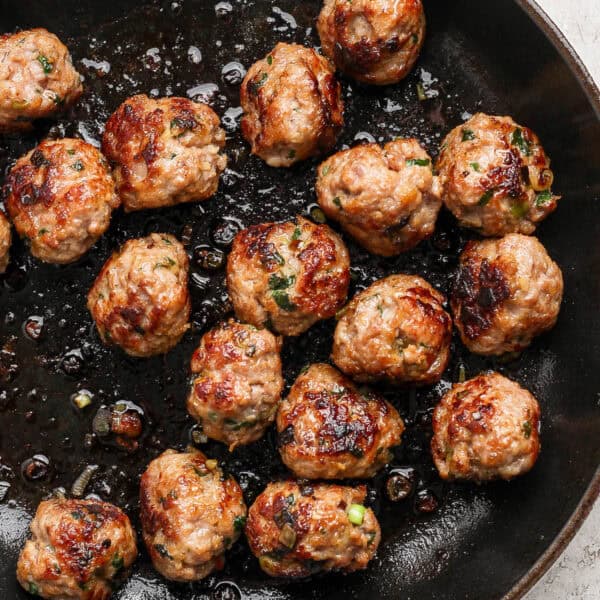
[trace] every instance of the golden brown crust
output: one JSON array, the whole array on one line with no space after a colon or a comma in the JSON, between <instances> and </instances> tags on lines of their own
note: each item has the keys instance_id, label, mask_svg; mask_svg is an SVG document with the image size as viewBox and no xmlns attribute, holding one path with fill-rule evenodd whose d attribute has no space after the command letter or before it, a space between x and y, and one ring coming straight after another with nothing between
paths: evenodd
<instances>
[{"instance_id":1,"label":"golden brown crust","mask_svg":"<svg viewBox=\"0 0 600 600\"><path fill-rule=\"evenodd\" d=\"M4 273L7 267L9 260L9 253L11 242L11 230L10 223L4 214L0 209L0 274Z\"/></svg>"}]
</instances>

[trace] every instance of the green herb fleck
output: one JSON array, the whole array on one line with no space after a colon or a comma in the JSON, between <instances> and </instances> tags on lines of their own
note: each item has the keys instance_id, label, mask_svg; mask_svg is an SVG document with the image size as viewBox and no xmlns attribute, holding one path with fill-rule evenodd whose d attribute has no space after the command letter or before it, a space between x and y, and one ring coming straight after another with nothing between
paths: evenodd
<instances>
[{"instance_id":1,"label":"green herb fleck","mask_svg":"<svg viewBox=\"0 0 600 600\"><path fill-rule=\"evenodd\" d=\"M536 206L542 206L552 201L553 196L552 192L549 190L544 190L536 195Z\"/></svg>"},{"instance_id":2,"label":"green herb fleck","mask_svg":"<svg viewBox=\"0 0 600 600\"><path fill-rule=\"evenodd\" d=\"M511 206L511 214L517 219L523 218L527 214L529 210L529 206L528 202L517 202Z\"/></svg>"},{"instance_id":3,"label":"green herb fleck","mask_svg":"<svg viewBox=\"0 0 600 600\"><path fill-rule=\"evenodd\" d=\"M269 288L272 290L283 290L288 288L294 284L296 279L295 275L291 275L287 277L282 277L274 274L269 277Z\"/></svg>"},{"instance_id":4,"label":"green herb fleck","mask_svg":"<svg viewBox=\"0 0 600 600\"><path fill-rule=\"evenodd\" d=\"M523 434L526 439L529 439L531 435L532 431L532 428L530 420L526 421L522 424L522 428Z\"/></svg>"},{"instance_id":5,"label":"green herb fleck","mask_svg":"<svg viewBox=\"0 0 600 600\"><path fill-rule=\"evenodd\" d=\"M285 311L290 312L296 310L297 306L291 301L287 292L283 290L273 290L272 295L277 305Z\"/></svg>"},{"instance_id":6,"label":"green herb fleck","mask_svg":"<svg viewBox=\"0 0 600 600\"><path fill-rule=\"evenodd\" d=\"M170 239L166 237L162 236L161 238L164 243L168 245L172 245L172 243Z\"/></svg>"},{"instance_id":7,"label":"green herb fleck","mask_svg":"<svg viewBox=\"0 0 600 600\"><path fill-rule=\"evenodd\" d=\"M272 55L268 55L267 58L267 62L270 67L273 63L273 59Z\"/></svg>"},{"instance_id":8,"label":"green herb fleck","mask_svg":"<svg viewBox=\"0 0 600 600\"><path fill-rule=\"evenodd\" d=\"M28 591L30 594L37 595L39 594L39 590L38 586L34 583L32 582L28 582Z\"/></svg>"},{"instance_id":9,"label":"green herb fleck","mask_svg":"<svg viewBox=\"0 0 600 600\"><path fill-rule=\"evenodd\" d=\"M487 205L492 198L494 194L494 189L489 189L481 196L478 202L478 205L483 207Z\"/></svg>"},{"instance_id":10,"label":"green herb fleck","mask_svg":"<svg viewBox=\"0 0 600 600\"><path fill-rule=\"evenodd\" d=\"M330 171L330 167L331 166L327 165L322 169L321 173L323 177L327 175Z\"/></svg>"},{"instance_id":11,"label":"green herb fleck","mask_svg":"<svg viewBox=\"0 0 600 600\"><path fill-rule=\"evenodd\" d=\"M277 251L273 251L271 255L273 260L279 265L282 266L286 263L284 259Z\"/></svg>"},{"instance_id":12,"label":"green herb fleck","mask_svg":"<svg viewBox=\"0 0 600 600\"><path fill-rule=\"evenodd\" d=\"M517 147L523 155L527 156L531 156L531 150L529 142L524 138L523 134L523 130L520 128L516 128L513 132L511 139L511 144Z\"/></svg>"},{"instance_id":13,"label":"green herb fleck","mask_svg":"<svg viewBox=\"0 0 600 600\"><path fill-rule=\"evenodd\" d=\"M412 42L416 45L417 44L419 40L419 36L415 33L413 33L411 37Z\"/></svg>"},{"instance_id":14,"label":"green herb fleck","mask_svg":"<svg viewBox=\"0 0 600 600\"><path fill-rule=\"evenodd\" d=\"M291 149L288 153L288 159L294 159L296 156L296 151L295 149Z\"/></svg>"},{"instance_id":15,"label":"green herb fleck","mask_svg":"<svg viewBox=\"0 0 600 600\"><path fill-rule=\"evenodd\" d=\"M75 150L71 148L69 149L67 149L67 153L72 156L73 155L75 154Z\"/></svg>"},{"instance_id":16,"label":"green herb fleck","mask_svg":"<svg viewBox=\"0 0 600 600\"><path fill-rule=\"evenodd\" d=\"M40 63L43 68L44 73L47 74L51 73L53 69L53 64L49 61L47 57L41 54L39 54L37 58L38 62Z\"/></svg>"},{"instance_id":17,"label":"green herb fleck","mask_svg":"<svg viewBox=\"0 0 600 600\"><path fill-rule=\"evenodd\" d=\"M424 88L423 84L419 82L416 86L418 99L420 102L427 100L427 95Z\"/></svg>"},{"instance_id":18,"label":"green herb fleck","mask_svg":"<svg viewBox=\"0 0 600 600\"><path fill-rule=\"evenodd\" d=\"M476 136L472 130L463 127L462 132L462 142L474 140Z\"/></svg>"},{"instance_id":19,"label":"green herb fleck","mask_svg":"<svg viewBox=\"0 0 600 600\"><path fill-rule=\"evenodd\" d=\"M170 555L164 545L160 544L154 544L154 548L157 552L162 558L166 558L170 560L173 560L172 556Z\"/></svg>"},{"instance_id":20,"label":"green herb fleck","mask_svg":"<svg viewBox=\"0 0 600 600\"><path fill-rule=\"evenodd\" d=\"M243 516L237 516L234 520L233 524L234 526L234 530L238 532L242 530L244 528L246 521L246 516L241 515Z\"/></svg>"},{"instance_id":21,"label":"green herb fleck","mask_svg":"<svg viewBox=\"0 0 600 600\"><path fill-rule=\"evenodd\" d=\"M478 162L474 162L470 163L470 165L473 170L477 172L480 172L480 166Z\"/></svg>"},{"instance_id":22,"label":"green herb fleck","mask_svg":"<svg viewBox=\"0 0 600 600\"><path fill-rule=\"evenodd\" d=\"M154 269L163 268L169 268L176 265L177 264L175 260L174 260L170 257L165 257L162 262L159 262L155 264Z\"/></svg>"},{"instance_id":23,"label":"green herb fleck","mask_svg":"<svg viewBox=\"0 0 600 600\"><path fill-rule=\"evenodd\" d=\"M76 520L82 520L83 518L83 514L79 511L73 511L72 513L71 511L71 516Z\"/></svg>"},{"instance_id":24,"label":"green herb fleck","mask_svg":"<svg viewBox=\"0 0 600 600\"><path fill-rule=\"evenodd\" d=\"M421 166L425 167L430 165L430 160L428 159L407 159L405 163L409 166Z\"/></svg>"},{"instance_id":25,"label":"green herb fleck","mask_svg":"<svg viewBox=\"0 0 600 600\"><path fill-rule=\"evenodd\" d=\"M292 241L296 241L296 240L300 239L301 235L301 230L299 227L295 227L294 231L291 238Z\"/></svg>"},{"instance_id":26,"label":"green herb fleck","mask_svg":"<svg viewBox=\"0 0 600 600\"><path fill-rule=\"evenodd\" d=\"M45 234L49 233L49 230L46 228L42 228L38 231L38 235L41 236L45 235Z\"/></svg>"},{"instance_id":27,"label":"green herb fleck","mask_svg":"<svg viewBox=\"0 0 600 600\"><path fill-rule=\"evenodd\" d=\"M358 526L362 525L366 509L363 505L359 504L351 504L348 513L348 518L351 523Z\"/></svg>"},{"instance_id":28,"label":"green herb fleck","mask_svg":"<svg viewBox=\"0 0 600 600\"><path fill-rule=\"evenodd\" d=\"M74 170L79 172L83 170L84 168L84 167L83 163L79 160L76 161L76 162L71 165L71 166Z\"/></svg>"},{"instance_id":29,"label":"green herb fleck","mask_svg":"<svg viewBox=\"0 0 600 600\"><path fill-rule=\"evenodd\" d=\"M337 206L338 208L342 209L342 206L340 198L337 196L333 198L333 204Z\"/></svg>"},{"instance_id":30,"label":"green herb fleck","mask_svg":"<svg viewBox=\"0 0 600 600\"><path fill-rule=\"evenodd\" d=\"M121 570L123 568L124 564L124 559L117 553L115 553L112 558L111 563L112 567L117 571Z\"/></svg>"}]
</instances>

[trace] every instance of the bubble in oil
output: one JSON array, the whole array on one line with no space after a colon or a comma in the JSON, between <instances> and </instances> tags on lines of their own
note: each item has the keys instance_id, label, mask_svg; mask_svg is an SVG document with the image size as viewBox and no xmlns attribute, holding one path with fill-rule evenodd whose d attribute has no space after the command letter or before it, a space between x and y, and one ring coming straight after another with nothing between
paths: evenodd
<instances>
[{"instance_id":1,"label":"bubble in oil","mask_svg":"<svg viewBox=\"0 0 600 600\"><path fill-rule=\"evenodd\" d=\"M236 61L232 61L223 66L221 71L222 79L226 84L231 85L240 85L242 82L246 74L246 70L244 66L240 63Z\"/></svg>"}]
</instances>

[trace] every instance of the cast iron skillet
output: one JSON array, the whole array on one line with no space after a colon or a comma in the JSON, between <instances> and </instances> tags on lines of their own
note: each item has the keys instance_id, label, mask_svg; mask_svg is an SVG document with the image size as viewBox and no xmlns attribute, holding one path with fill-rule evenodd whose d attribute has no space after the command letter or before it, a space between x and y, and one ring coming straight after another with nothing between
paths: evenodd
<instances>
[{"instance_id":1,"label":"cast iron skillet","mask_svg":"<svg viewBox=\"0 0 600 600\"><path fill-rule=\"evenodd\" d=\"M371 90L344 80L348 122L337 147L373 138L382 141L406 135L418 137L435 156L442 135L476 110L509 115L537 131L553 161L557 189L564 197L557 212L539 228L539 237L564 270L566 295L558 325L516 360L504 363L470 356L455 339L452 363L440 385L425 389L385 391L407 421L408 430L393 466L416 469L415 493L403 503L391 504L380 490L385 474L369 485L369 498L383 526L383 540L376 560L366 572L345 577L336 574L293 584L263 577L242 539L229 554L225 570L192 587L166 583L152 570L143 549L130 580L114 596L122 600L225 598L374 598L489 599L520 597L536 580L569 539L597 495L600 448L599 374L600 370L600 244L600 102L591 80L534 2L427 1L428 39L416 69L400 86ZM205 243L224 248L238 227L309 211L314 201L314 162L275 171L250 155L239 133L238 85L240 64L247 67L281 39L317 45L313 23L321 4L316 0L237 0L230 3L186 0L160 2L64 0L59 4L47 0L1 1L0 30L45 26L64 38L85 78L85 94L78 106L56 123L41 123L33 136L0 139L0 165L3 171L44 136L79 136L97 142L105 120L124 98L138 92L187 95L208 101L222 117L228 131L230 163L217 196L208 202L141 214L116 214L110 231L80 263L61 268L41 264L31 258L19 241L13 245L11 266L0 284L0 495L0 597L25 598L14 577L16 559L37 502L57 487L69 488L86 463L100 466L87 491L124 507L137 525L137 484L145 465L165 447L185 447L190 441L191 420L185 413L189 358L202 333L229 311L221 272L207 273L195 264L192 269L193 328L178 348L163 358L139 361L100 345L85 307L85 294L105 259L126 239L161 229L185 238L190 253ZM440 484L428 453L431 409L442 391L455 379L462 364L470 377L487 368L496 368L535 392L543 407L542 454L533 472L515 481L482 486ZM404 256L387 260L372 258L349 241L353 263L353 293L386 274L399 271L419 273L446 292L458 252L470 234L456 230L452 218L443 213L435 237ZM250 504L269 479L285 476L270 433L263 441L230 454L219 444L207 444L204 450L222 460L241 483ZM120 400L132 401L144 411L146 426L141 448L131 455L89 437L92 418L98 407ZM334 324L328 321L284 345L285 371L288 385L306 362L327 359ZM41 453L50 461L33 483L21 475L22 462ZM83 387L95 393L93 406L78 412L69 401L71 394ZM31 316L44 318L40 337L34 341L23 328ZM418 87L428 99L419 101Z\"/></svg>"}]
</instances>

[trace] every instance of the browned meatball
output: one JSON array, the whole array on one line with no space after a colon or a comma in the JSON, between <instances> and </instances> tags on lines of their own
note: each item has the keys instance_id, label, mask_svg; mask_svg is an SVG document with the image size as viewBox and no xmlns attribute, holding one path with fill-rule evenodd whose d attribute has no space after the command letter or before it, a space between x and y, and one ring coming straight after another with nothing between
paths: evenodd
<instances>
[{"instance_id":1,"label":"browned meatball","mask_svg":"<svg viewBox=\"0 0 600 600\"><path fill-rule=\"evenodd\" d=\"M333 317L346 300L350 278L350 262L348 252L340 237L325 225L317 225L301 217L285 222L254 225L236 235L227 265L227 286L237 317L256 326L269 326L279 333L290 336L299 335L319 320Z\"/></svg>"},{"instance_id":2,"label":"browned meatball","mask_svg":"<svg viewBox=\"0 0 600 600\"><path fill-rule=\"evenodd\" d=\"M220 175L227 165L227 156L219 152L225 147L225 132L220 127L219 118L209 106L178 97L152 99L144 95L137 95L126 100L108 120L103 138L102 148L107 157L114 165L114 177L126 212L163 207L185 202L205 200L216 193Z\"/></svg>"},{"instance_id":3,"label":"browned meatball","mask_svg":"<svg viewBox=\"0 0 600 600\"><path fill-rule=\"evenodd\" d=\"M0 274L6 270L9 260L9 251L11 243L11 231L10 224L3 212L0 209Z\"/></svg>"},{"instance_id":4,"label":"browned meatball","mask_svg":"<svg viewBox=\"0 0 600 600\"><path fill-rule=\"evenodd\" d=\"M453 386L444 396L435 409L433 417L433 436L431 446L434 461L442 479L472 480L479 482L500 478L507 480L529 471L535 463L540 449L539 432L540 407L532 394L514 382L497 373L489 373Z\"/></svg>"},{"instance_id":5,"label":"browned meatball","mask_svg":"<svg viewBox=\"0 0 600 600\"><path fill-rule=\"evenodd\" d=\"M409 73L418 57L425 37L425 16L421 0L325 0L317 25L324 53L335 62L339 69L356 80L370 84L383 85L397 83Z\"/></svg>"},{"instance_id":6,"label":"browned meatball","mask_svg":"<svg viewBox=\"0 0 600 600\"><path fill-rule=\"evenodd\" d=\"M145 238L130 240L105 263L88 294L88 308L96 324L98 332L104 343L119 345L128 355L144 357L165 353L174 347L189 327L191 304L188 287L188 258L182 245L174 236L154 233Z\"/></svg>"},{"instance_id":7,"label":"browned meatball","mask_svg":"<svg viewBox=\"0 0 600 600\"><path fill-rule=\"evenodd\" d=\"M366 492L365 486L347 487L330 484L299 485L290 481L269 484L249 509L246 533L250 549L257 558L263 571L274 577L306 577L319 572L334 571L350 572L365 569L368 563L375 555L381 536L379 524L372 510L364 507Z\"/></svg>"},{"instance_id":8,"label":"browned meatball","mask_svg":"<svg viewBox=\"0 0 600 600\"><path fill-rule=\"evenodd\" d=\"M16 162L5 181L4 194L7 210L19 235L28 240L31 252L36 257L46 262L63 264L75 261L88 251L109 227L112 210L120 204L108 166L102 154L93 146L79 139L46 140Z\"/></svg>"},{"instance_id":9,"label":"browned meatball","mask_svg":"<svg viewBox=\"0 0 600 600\"><path fill-rule=\"evenodd\" d=\"M332 359L341 370L354 379L360 381L387 381L391 383L407 382L421 384L429 384L439 380L448 362L452 327L451 318L443 308L444 297L423 279L417 276L405 275L393 275L376 282L353 298L344 310L335 330Z\"/></svg>"},{"instance_id":10,"label":"browned meatball","mask_svg":"<svg viewBox=\"0 0 600 600\"><path fill-rule=\"evenodd\" d=\"M50 117L73 104L79 97L83 90L79 73L74 69L68 49L55 35L42 28L39 28L0 36L0 132L21 131L31 129L33 120Z\"/></svg>"},{"instance_id":11,"label":"browned meatball","mask_svg":"<svg viewBox=\"0 0 600 600\"><path fill-rule=\"evenodd\" d=\"M141 479L140 490L140 503L143 538L155 568L167 579L183 582L199 580L209 575L213 570L222 568L225 561L224 553L238 538L245 522L246 508L240 486L230 477L224 476L215 459L207 459L201 452L179 453L170 449L151 462Z\"/></svg>"},{"instance_id":12,"label":"browned meatball","mask_svg":"<svg viewBox=\"0 0 600 600\"><path fill-rule=\"evenodd\" d=\"M510 234L502 238L470 242L462 254L457 278L451 296L451 304L457 328L465 345L473 352L485 355L496 355L523 350L531 343L534 337L550 329L555 325L560 309L563 291L563 278L560 268L551 259L542 245L536 238L519 234Z\"/></svg>"},{"instance_id":13,"label":"browned meatball","mask_svg":"<svg viewBox=\"0 0 600 600\"><path fill-rule=\"evenodd\" d=\"M274 419L283 388L282 368L280 355L282 340L266 329L258 329L252 325L242 324L231 319L205 334L192 358L191 369L195 377L187 403L188 412L201 424L203 432L209 437L227 443L232 451L237 445L247 444L260 438Z\"/></svg>"},{"instance_id":14,"label":"browned meatball","mask_svg":"<svg viewBox=\"0 0 600 600\"><path fill-rule=\"evenodd\" d=\"M369 478L393 459L392 448L400 444L404 424L396 410L391 404L368 390L358 390L354 384L328 364L314 364L298 377L278 411L276 423L279 434L279 449L283 461L298 477L313 479Z\"/></svg>"},{"instance_id":15,"label":"browned meatball","mask_svg":"<svg viewBox=\"0 0 600 600\"><path fill-rule=\"evenodd\" d=\"M443 201L462 226L473 228L484 236L499 236L514 232L532 235L537 224L555 210L559 197L552 193L553 174L550 168L550 161L534 132L515 123L512 118L492 116L478 113L465 123L451 131L444 140L436 166L444 188Z\"/></svg>"},{"instance_id":16,"label":"browned meatball","mask_svg":"<svg viewBox=\"0 0 600 600\"><path fill-rule=\"evenodd\" d=\"M362 145L333 155L319 166L316 187L319 204L327 216L338 221L345 230L370 252L385 256L393 256L410 249L432 234L441 204L438 178L433 175L431 159L416 139L398 139L387 144L382 148L376 144Z\"/></svg>"},{"instance_id":17,"label":"browned meatball","mask_svg":"<svg viewBox=\"0 0 600 600\"><path fill-rule=\"evenodd\" d=\"M297 162L328 151L332 148L343 125L343 103L340 86L336 79L330 63L312 49L294 44L279 43L267 56L250 67L241 87L241 105L245 113L241 122L243 135L252 147L252 151L272 167L287 167Z\"/></svg>"},{"instance_id":18,"label":"browned meatball","mask_svg":"<svg viewBox=\"0 0 600 600\"><path fill-rule=\"evenodd\" d=\"M33 595L52 600L107 600L137 556L135 534L128 518L119 508L108 503L97 500L55 499L41 502L30 525L31 535L20 554L17 565L17 578L22 587Z\"/></svg>"}]
</instances>

